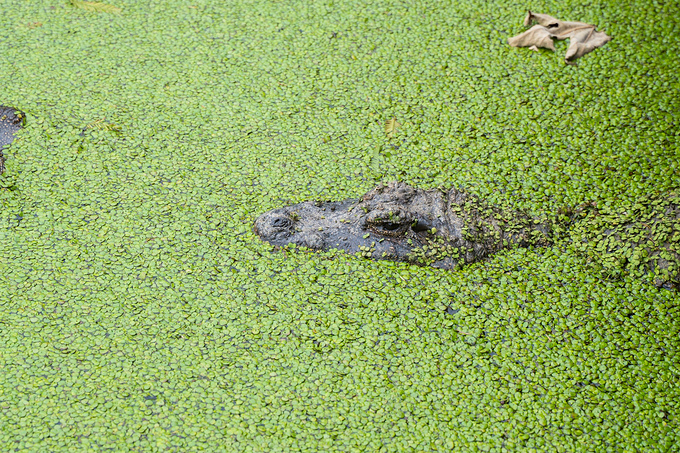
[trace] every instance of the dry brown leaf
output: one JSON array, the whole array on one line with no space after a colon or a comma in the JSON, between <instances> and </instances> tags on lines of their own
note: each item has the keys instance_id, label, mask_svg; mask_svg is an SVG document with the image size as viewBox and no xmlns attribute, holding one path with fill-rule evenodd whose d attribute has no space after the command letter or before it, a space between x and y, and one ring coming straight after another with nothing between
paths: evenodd
<instances>
[{"instance_id":1,"label":"dry brown leaf","mask_svg":"<svg viewBox=\"0 0 680 453\"><path fill-rule=\"evenodd\" d=\"M117 132L121 132L121 127L113 123L109 123L102 119L98 119L86 125L86 129L92 129L110 131Z\"/></svg>"},{"instance_id":2,"label":"dry brown leaf","mask_svg":"<svg viewBox=\"0 0 680 453\"><path fill-rule=\"evenodd\" d=\"M569 63L576 59L609 42L611 38L603 32L597 31L595 26L587 23L562 21L546 14L536 14L528 11L524 21L524 26L528 26L535 22L539 23L523 33L508 39L508 44L514 47L540 47L555 50L553 39L562 40L567 38L571 41L564 60Z\"/></svg>"},{"instance_id":3,"label":"dry brown leaf","mask_svg":"<svg viewBox=\"0 0 680 453\"><path fill-rule=\"evenodd\" d=\"M401 124L397 122L396 118L393 118L385 122L385 131L386 135L390 138L393 137L397 130L400 125Z\"/></svg>"}]
</instances>

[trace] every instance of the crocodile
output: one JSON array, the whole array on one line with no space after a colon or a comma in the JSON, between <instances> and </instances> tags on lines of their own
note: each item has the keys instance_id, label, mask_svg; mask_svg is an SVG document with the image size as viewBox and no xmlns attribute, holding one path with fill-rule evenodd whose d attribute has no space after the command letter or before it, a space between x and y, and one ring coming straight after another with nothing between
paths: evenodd
<instances>
[{"instance_id":1,"label":"crocodile","mask_svg":"<svg viewBox=\"0 0 680 453\"><path fill-rule=\"evenodd\" d=\"M552 244L550 225L539 222L521 211L507 211L485 204L477 197L462 190L417 189L400 182L392 182L373 189L361 198L337 202L318 202L310 201L272 210L261 215L255 222L254 231L264 240L276 246L284 246L289 244L319 250L337 249L352 253L357 252L369 258L408 262L446 269L455 269L462 265L481 260L503 249L533 245L543 246Z\"/></svg>"},{"instance_id":2,"label":"crocodile","mask_svg":"<svg viewBox=\"0 0 680 453\"><path fill-rule=\"evenodd\" d=\"M5 159L2 150L14 141L14 134L23 126L25 118L25 114L13 108L5 106L0 106L0 175L5 171L4 163Z\"/></svg>"},{"instance_id":3,"label":"crocodile","mask_svg":"<svg viewBox=\"0 0 680 453\"><path fill-rule=\"evenodd\" d=\"M458 269L467 264L485 259L504 249L551 246L560 240L560 247L571 248L611 274L629 273L638 276L652 271L655 275L655 285L667 288L678 288L680 280L680 193L674 191L645 198L617 210L586 203L578 207L561 209L553 219L539 220L518 209L504 209L486 203L477 196L460 189L418 189L401 182L393 182L376 187L360 198L341 201L308 201L268 211L256 218L254 232L275 247L294 246L317 250L342 250L372 259L398 261L447 269Z\"/></svg>"}]
</instances>

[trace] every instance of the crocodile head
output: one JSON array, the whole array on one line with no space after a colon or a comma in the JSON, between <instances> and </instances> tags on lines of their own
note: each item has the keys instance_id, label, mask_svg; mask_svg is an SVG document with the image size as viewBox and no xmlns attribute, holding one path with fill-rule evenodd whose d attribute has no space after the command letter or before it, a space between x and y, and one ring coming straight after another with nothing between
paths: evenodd
<instances>
[{"instance_id":1,"label":"crocodile head","mask_svg":"<svg viewBox=\"0 0 680 453\"><path fill-rule=\"evenodd\" d=\"M448 191L415 189L403 183L395 182L379 186L359 199L336 202L305 202L273 210L263 214L256 220L254 230L262 239L276 246L292 244L318 250L338 249L372 258L427 264L442 268L455 268L460 264L476 261L503 248L532 243L530 230L539 232L541 245L547 244L547 232L531 227L531 219L516 212L508 222L500 219L499 210L480 205L476 198L454 188ZM506 228L510 223L518 228Z\"/></svg>"}]
</instances>

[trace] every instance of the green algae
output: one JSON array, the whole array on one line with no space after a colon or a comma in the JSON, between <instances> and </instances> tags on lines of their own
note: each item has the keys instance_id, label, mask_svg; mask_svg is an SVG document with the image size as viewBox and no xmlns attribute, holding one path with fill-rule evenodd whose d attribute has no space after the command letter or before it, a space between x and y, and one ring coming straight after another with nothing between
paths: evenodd
<instances>
[{"instance_id":1,"label":"green algae","mask_svg":"<svg viewBox=\"0 0 680 453\"><path fill-rule=\"evenodd\" d=\"M601 266L602 270L613 277L626 273L639 277L649 274L653 277L655 285L676 288L680 285L680 201L677 191L663 194L655 194L636 200L636 204L623 204L616 206L605 206L601 209L589 209L583 220L577 224L571 236L577 250L584 253L588 260Z\"/></svg>"},{"instance_id":2,"label":"green algae","mask_svg":"<svg viewBox=\"0 0 680 453\"><path fill-rule=\"evenodd\" d=\"M12 190L0 189L0 446L3 451L113 450L118 451L505 451L670 451L678 444L678 294L628 273L612 280L579 257L567 242L551 248L513 250L455 272L367 260L339 253L274 253L250 231L259 212L308 199L343 199L359 196L382 181L402 180L418 187L463 186L490 203L521 208L540 218L588 201L615 212L641 198L678 189L678 7L673 3L542 2L531 7L561 18L596 24L614 39L570 68L560 58L567 45L552 54L509 49L506 40L521 31L522 7L510 2L195 2L111 3L123 11L116 15L83 11L63 1L3 2L0 20L3 78L2 103L27 112L26 127L5 154ZM384 123L395 117L401 126L387 138Z\"/></svg>"}]
</instances>

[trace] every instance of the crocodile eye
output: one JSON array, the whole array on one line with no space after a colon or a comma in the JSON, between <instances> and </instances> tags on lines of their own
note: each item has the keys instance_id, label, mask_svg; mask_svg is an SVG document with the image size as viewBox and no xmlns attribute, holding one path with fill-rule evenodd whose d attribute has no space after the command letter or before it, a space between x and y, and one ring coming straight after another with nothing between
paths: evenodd
<instances>
[{"instance_id":1,"label":"crocodile eye","mask_svg":"<svg viewBox=\"0 0 680 453\"><path fill-rule=\"evenodd\" d=\"M382 222L371 223L373 227L388 231L393 231L401 229L404 227L404 223L397 223L389 221L384 221Z\"/></svg>"},{"instance_id":2,"label":"crocodile eye","mask_svg":"<svg viewBox=\"0 0 680 453\"><path fill-rule=\"evenodd\" d=\"M388 211L384 210L370 212L367 218L367 223L370 228L379 233L387 235L396 235L402 233L409 227L411 222L409 217L401 210Z\"/></svg>"}]
</instances>

